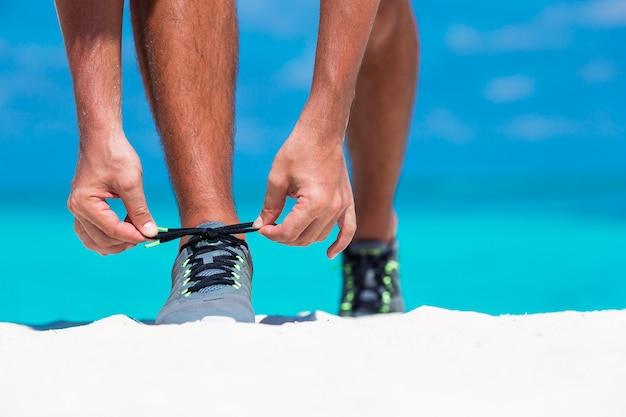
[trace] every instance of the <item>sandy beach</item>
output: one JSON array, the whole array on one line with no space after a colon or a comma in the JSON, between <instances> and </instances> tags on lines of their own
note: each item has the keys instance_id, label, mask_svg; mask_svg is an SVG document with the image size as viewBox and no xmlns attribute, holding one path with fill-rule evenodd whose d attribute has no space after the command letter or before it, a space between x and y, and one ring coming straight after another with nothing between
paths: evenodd
<instances>
[{"instance_id":1,"label":"sandy beach","mask_svg":"<svg viewBox=\"0 0 626 417\"><path fill-rule=\"evenodd\" d=\"M354 416L420 416L626 416L626 311L566 312L517 316L495 316L422 307L408 313L349 320L322 312L303 314L298 317L257 316L257 324L239 324L215 321L163 326L148 325L119 314L82 326L42 331L11 323L0 323L0 416L175 416L189 415Z\"/></svg>"}]
</instances>

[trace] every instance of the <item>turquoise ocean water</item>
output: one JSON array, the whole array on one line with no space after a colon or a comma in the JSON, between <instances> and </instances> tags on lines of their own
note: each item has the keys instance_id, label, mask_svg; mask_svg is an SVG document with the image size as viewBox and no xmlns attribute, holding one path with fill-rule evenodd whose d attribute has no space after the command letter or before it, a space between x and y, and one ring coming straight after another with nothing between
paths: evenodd
<instances>
[{"instance_id":1,"label":"turquoise ocean water","mask_svg":"<svg viewBox=\"0 0 626 417\"><path fill-rule=\"evenodd\" d=\"M400 220L399 228L401 273L408 309L426 305L496 314L626 308L626 176L601 176L464 179L425 178L402 182L396 204ZM176 242L149 249L138 247L119 255L103 257L84 249L73 233L71 216L64 207L67 190L36 191L3 191L0 213L3 236L0 242L2 264L0 284L0 321L34 324L48 323L56 320L89 321L120 313L139 319L153 319L168 294L170 268L176 251ZM339 262L326 260L324 253L329 241L306 248L285 247L252 234L249 238L255 264L254 303L257 314L291 315L308 310L336 311L340 289ZM148 200L154 215L162 226L178 227L175 205L169 189L147 190ZM254 220L262 201L264 186L237 185L236 196L242 221Z\"/></svg>"}]
</instances>

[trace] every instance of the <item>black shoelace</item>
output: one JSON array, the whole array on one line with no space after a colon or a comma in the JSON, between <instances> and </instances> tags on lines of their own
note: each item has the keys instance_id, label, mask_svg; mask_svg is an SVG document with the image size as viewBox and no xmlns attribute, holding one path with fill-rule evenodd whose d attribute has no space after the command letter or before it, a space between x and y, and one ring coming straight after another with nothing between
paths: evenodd
<instances>
[{"instance_id":1,"label":"black shoelace","mask_svg":"<svg viewBox=\"0 0 626 417\"><path fill-rule=\"evenodd\" d=\"M155 239L154 241L147 244L146 247L150 247L155 246L161 243L165 243L185 236L199 236L201 240L216 240L220 238L238 234L256 232L258 229L252 227L252 222L242 223L222 226L214 228L207 227L191 228L165 228L159 227L159 233L151 239Z\"/></svg>"},{"instance_id":2,"label":"black shoelace","mask_svg":"<svg viewBox=\"0 0 626 417\"><path fill-rule=\"evenodd\" d=\"M237 246L248 249L248 245L244 240L237 238L235 234L256 232L258 229L252 227L252 222L221 226L214 228L207 227L191 228L159 228L159 233L154 237L155 241L145 245L150 247L186 236L194 236L185 244L181 247L181 251L186 248L190 248L192 255L187 262L187 266L191 268L186 281L195 283L186 289L183 295L194 292L198 292L204 288L215 285L238 285L234 275L238 274L236 264L243 261L240 255L231 248ZM213 256L213 262L205 264L200 254L221 250L227 254ZM206 276L199 276L201 272L206 270L218 270L222 271ZM197 246L199 242L209 242L211 245Z\"/></svg>"}]
</instances>

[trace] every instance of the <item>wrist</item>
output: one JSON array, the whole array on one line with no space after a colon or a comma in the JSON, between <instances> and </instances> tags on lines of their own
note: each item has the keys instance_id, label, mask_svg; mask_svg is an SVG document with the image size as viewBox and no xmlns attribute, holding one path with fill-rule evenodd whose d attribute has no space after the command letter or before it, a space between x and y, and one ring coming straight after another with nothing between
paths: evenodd
<instances>
[{"instance_id":1,"label":"wrist","mask_svg":"<svg viewBox=\"0 0 626 417\"><path fill-rule=\"evenodd\" d=\"M81 154L92 155L98 158L113 159L120 156L120 150L130 146L120 125L114 123L109 124L89 124L80 129L79 134L79 151Z\"/></svg>"},{"instance_id":2,"label":"wrist","mask_svg":"<svg viewBox=\"0 0 626 417\"><path fill-rule=\"evenodd\" d=\"M122 130L121 99L121 87L117 81L105 83L100 76L100 82L85 82L82 78L79 82L75 82L75 96L78 126L81 136L87 132L113 132Z\"/></svg>"},{"instance_id":3,"label":"wrist","mask_svg":"<svg viewBox=\"0 0 626 417\"><path fill-rule=\"evenodd\" d=\"M298 120L298 124L306 128L310 128L322 133L324 137L329 139L334 138L342 144L348 122L353 95L327 90L318 94L311 94Z\"/></svg>"},{"instance_id":4,"label":"wrist","mask_svg":"<svg viewBox=\"0 0 626 417\"><path fill-rule=\"evenodd\" d=\"M84 139L97 138L110 140L118 137L123 132L121 118L102 116L104 115L84 115L83 117L79 116L78 123L79 134L81 141Z\"/></svg>"}]
</instances>

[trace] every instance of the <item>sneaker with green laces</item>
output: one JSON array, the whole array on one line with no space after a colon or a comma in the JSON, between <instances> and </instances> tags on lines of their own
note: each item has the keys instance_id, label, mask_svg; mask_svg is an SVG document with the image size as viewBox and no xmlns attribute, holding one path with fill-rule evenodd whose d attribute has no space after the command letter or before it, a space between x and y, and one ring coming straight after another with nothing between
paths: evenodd
<instances>
[{"instance_id":1,"label":"sneaker with green laces","mask_svg":"<svg viewBox=\"0 0 626 417\"><path fill-rule=\"evenodd\" d=\"M395 239L390 245L377 241L359 241L351 243L343 252L343 287L339 315L353 317L382 313L405 312L405 306L401 291L400 283L398 274L399 264L397 260L398 244Z\"/></svg>"},{"instance_id":2,"label":"sneaker with green laces","mask_svg":"<svg viewBox=\"0 0 626 417\"><path fill-rule=\"evenodd\" d=\"M172 270L172 289L169 297L157 316L155 324L171 324L213 319L217 317L238 322L255 322L255 317L251 299L251 282L253 269L251 256L247 243L233 235L241 231L219 232L230 227L218 222L209 222L198 226L195 230L200 230L199 235L194 235L181 248Z\"/></svg>"}]
</instances>

